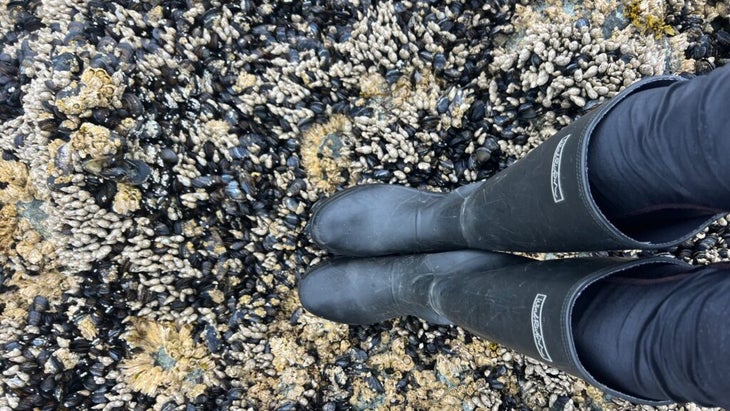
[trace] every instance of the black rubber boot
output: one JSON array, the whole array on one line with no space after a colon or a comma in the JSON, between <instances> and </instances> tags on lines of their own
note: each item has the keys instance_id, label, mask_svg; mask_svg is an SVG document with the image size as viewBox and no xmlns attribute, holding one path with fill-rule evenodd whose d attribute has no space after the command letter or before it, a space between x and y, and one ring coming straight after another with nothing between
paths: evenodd
<instances>
[{"instance_id":1,"label":"black rubber boot","mask_svg":"<svg viewBox=\"0 0 730 411\"><path fill-rule=\"evenodd\" d=\"M461 187L449 193L430 192L401 186L380 184L358 186L340 192L331 197L316 204L308 227L313 241L321 247L335 254L354 256L379 256L383 255L455 250L469 248L461 229L461 210L468 195L481 187L481 182Z\"/></svg>"},{"instance_id":2,"label":"black rubber boot","mask_svg":"<svg viewBox=\"0 0 730 411\"><path fill-rule=\"evenodd\" d=\"M490 250L537 252L558 251L586 251L665 248L684 241L723 215L682 215L630 235L616 227L598 207L590 189L587 161L590 139L599 121L628 95L641 90L666 86L682 78L662 76L649 78L633 84L618 95L561 130L522 159L484 182L471 184L450 193L432 193L395 185L365 185L343 191L317 205L310 221L310 230L313 241L321 247L336 254L355 256L371 256L448 250L466 248Z\"/></svg>"},{"instance_id":3,"label":"black rubber boot","mask_svg":"<svg viewBox=\"0 0 730 411\"><path fill-rule=\"evenodd\" d=\"M299 283L299 294L303 306L312 313L337 322L352 324L371 324L406 315L412 315L437 324L451 324L448 320L432 310L428 300L435 275L449 277L454 274L465 272L487 270L531 260L513 255L470 250L450 252L356 259L338 259L330 260L310 270Z\"/></svg>"},{"instance_id":4,"label":"black rubber boot","mask_svg":"<svg viewBox=\"0 0 730 411\"><path fill-rule=\"evenodd\" d=\"M573 308L579 295L596 281L620 272L625 276L629 270L642 266L687 265L679 261L667 258L632 260L616 258L596 258L538 261L500 253L460 251L426 255L337 260L312 270L300 281L299 294L303 306L312 313L337 322L353 324L369 324L404 315L414 315L426 320L443 324L453 323L491 341L497 342L583 379L609 393L632 402L658 405L672 402L663 398L638 398L610 387L598 380L586 370L577 354L572 330Z\"/></svg>"}]
</instances>

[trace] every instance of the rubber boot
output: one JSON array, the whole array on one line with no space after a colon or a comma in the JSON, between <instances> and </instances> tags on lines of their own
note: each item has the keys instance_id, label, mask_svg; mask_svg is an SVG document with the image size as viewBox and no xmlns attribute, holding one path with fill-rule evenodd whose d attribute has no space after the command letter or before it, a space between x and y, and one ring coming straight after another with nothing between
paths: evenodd
<instances>
[{"instance_id":1,"label":"rubber boot","mask_svg":"<svg viewBox=\"0 0 730 411\"><path fill-rule=\"evenodd\" d=\"M370 324L406 315L412 315L437 324L451 324L449 320L432 310L427 299L435 276L449 277L456 273L487 270L529 261L525 258L509 254L493 253L471 250L462 250L451 252L357 259L335 259L327 261L309 271L299 283L299 295L305 308L315 314L334 321L351 324Z\"/></svg>"},{"instance_id":2,"label":"rubber boot","mask_svg":"<svg viewBox=\"0 0 730 411\"><path fill-rule=\"evenodd\" d=\"M497 342L585 380L608 393L635 403L658 405L672 402L663 398L640 398L607 386L588 372L577 355L572 329L573 308L580 294L595 282L619 272L628 277L632 269L642 266L678 265L688 267L685 263L667 258L656 258L635 260L616 258L594 258L539 261L497 253L470 251L452 252L395 257L335 260L308 273L300 282L299 295L303 306L314 314L333 321L351 324L369 324L404 315L414 315L426 320L442 324L452 323L491 341Z\"/></svg>"},{"instance_id":3,"label":"rubber boot","mask_svg":"<svg viewBox=\"0 0 730 411\"><path fill-rule=\"evenodd\" d=\"M309 226L312 240L324 249L336 254L355 256L371 256L438 251L467 248L504 251L544 252L666 248L686 240L723 215L679 215L630 235L615 226L599 208L592 194L588 178L588 147L596 126L608 112L630 94L654 87L663 87L682 79L678 77L660 76L641 80L566 127L509 167L486 181L465 186L451 193L433 193L395 185L366 185L345 190L316 205Z\"/></svg>"}]
</instances>

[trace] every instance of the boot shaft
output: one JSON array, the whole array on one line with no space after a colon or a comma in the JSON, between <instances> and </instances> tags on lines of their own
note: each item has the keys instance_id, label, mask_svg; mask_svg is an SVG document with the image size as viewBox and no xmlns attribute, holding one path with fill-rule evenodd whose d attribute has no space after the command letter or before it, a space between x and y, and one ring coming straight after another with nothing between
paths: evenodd
<instances>
[{"instance_id":1,"label":"boot shaft","mask_svg":"<svg viewBox=\"0 0 730 411\"><path fill-rule=\"evenodd\" d=\"M465 239L471 248L507 251L541 252L618 250L623 249L652 249L670 247L689 238L724 214L699 216L690 214L673 218L671 222L650 227L635 236L630 236L616 227L599 208L591 192L588 176L588 148L597 125L611 109L632 93L655 87L663 87L680 80L679 77L661 76L645 79L632 85L610 100L564 128L511 166L486 181L466 199L462 220Z\"/></svg>"},{"instance_id":2,"label":"boot shaft","mask_svg":"<svg viewBox=\"0 0 730 411\"><path fill-rule=\"evenodd\" d=\"M573 310L580 295L597 281L619 273L626 273L641 267L681 266L685 268L690 266L682 262L667 258L656 258L636 260L616 258L578 258L546 261L532 261L483 272L471 272L449 277L436 277L430 298L432 309L455 324L491 341L497 342L568 373L579 377L615 396L635 403L656 405L667 404L670 400L639 398L610 387L588 372L578 355L573 334Z\"/></svg>"}]
</instances>

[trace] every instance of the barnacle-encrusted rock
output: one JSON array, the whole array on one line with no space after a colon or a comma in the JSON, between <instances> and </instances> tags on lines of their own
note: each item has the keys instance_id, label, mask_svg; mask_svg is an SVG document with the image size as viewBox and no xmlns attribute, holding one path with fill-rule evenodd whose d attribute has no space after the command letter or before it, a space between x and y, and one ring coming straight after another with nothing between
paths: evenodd
<instances>
[{"instance_id":1,"label":"barnacle-encrusted rock","mask_svg":"<svg viewBox=\"0 0 730 411\"><path fill-rule=\"evenodd\" d=\"M132 185L124 183L117 183L117 191L114 198L112 208L117 214L125 215L138 210L141 206L141 193L139 189Z\"/></svg>"},{"instance_id":2,"label":"barnacle-encrusted rock","mask_svg":"<svg viewBox=\"0 0 730 411\"><path fill-rule=\"evenodd\" d=\"M383 97L390 93L389 87L384 77L378 73L369 73L360 78L360 96L364 98Z\"/></svg>"},{"instance_id":3,"label":"barnacle-encrusted rock","mask_svg":"<svg viewBox=\"0 0 730 411\"><path fill-rule=\"evenodd\" d=\"M91 123L83 123L76 132L71 135L71 143L72 147L78 154L82 158L90 157L95 159L99 159L115 155L122 145L122 141L117 138L112 138L112 132L108 128Z\"/></svg>"},{"instance_id":4,"label":"barnacle-encrusted rock","mask_svg":"<svg viewBox=\"0 0 730 411\"><path fill-rule=\"evenodd\" d=\"M88 117L92 116L91 109L99 107L104 108L110 108L119 104L119 99L124 91L125 87L117 85L112 76L103 69L90 67L85 69L81 76L80 81L74 82L67 88L60 92L56 100L56 105L61 112L69 116Z\"/></svg>"},{"instance_id":5,"label":"barnacle-encrusted rock","mask_svg":"<svg viewBox=\"0 0 730 411\"><path fill-rule=\"evenodd\" d=\"M435 326L407 317L368 327L348 327L307 314L295 294L298 277L323 256L303 232L315 201L344 186L378 181L444 191L490 177L580 115L643 76L662 73L703 73L728 62L730 39L727 1L640 0L442 1L125 2L36 0L2 2L0 10L0 179L0 364L0 409L350 409L408 409L478 410L495 408L611 410L632 408L554 369L451 326ZM728 260L726 219L672 251L677 257L698 264Z\"/></svg>"},{"instance_id":6,"label":"barnacle-encrusted rock","mask_svg":"<svg viewBox=\"0 0 730 411\"><path fill-rule=\"evenodd\" d=\"M18 161L12 161L0 160L0 183L6 184L5 188L0 189L0 203L5 204L14 203L18 201L31 201L35 191L28 178L28 171L26 165Z\"/></svg>"},{"instance_id":7,"label":"barnacle-encrusted rock","mask_svg":"<svg viewBox=\"0 0 730 411\"><path fill-rule=\"evenodd\" d=\"M6 292L0 293L0 304L4 305L4 309L0 318L23 322L27 319L29 306L36 296L43 296L52 304L59 303L64 292L77 286L79 280L75 277L65 275L55 270L47 270L38 275L29 275L20 271L14 273L10 279L8 279L6 285L12 288L13 292Z\"/></svg>"},{"instance_id":8,"label":"barnacle-encrusted rock","mask_svg":"<svg viewBox=\"0 0 730 411\"><path fill-rule=\"evenodd\" d=\"M40 209L42 202L34 199L35 190L29 178L27 166L18 161L12 161L0 160L0 182L5 185L0 191L0 204L2 208L0 212L0 253L6 256L19 256L31 267L38 269L53 256L54 246L42 236L48 234L46 216Z\"/></svg>"},{"instance_id":9,"label":"barnacle-encrusted rock","mask_svg":"<svg viewBox=\"0 0 730 411\"><path fill-rule=\"evenodd\" d=\"M29 220L23 218L19 220L17 229L20 234L15 249L19 256L23 258L30 267L40 267L46 262L53 258L55 247L50 241L44 240L40 233L34 230L33 226Z\"/></svg>"},{"instance_id":10,"label":"barnacle-encrusted rock","mask_svg":"<svg viewBox=\"0 0 730 411\"><path fill-rule=\"evenodd\" d=\"M78 321L76 325L84 338L88 340L93 340L98 334L98 330L95 325L90 316L86 315Z\"/></svg>"},{"instance_id":11,"label":"barnacle-encrusted rock","mask_svg":"<svg viewBox=\"0 0 730 411\"><path fill-rule=\"evenodd\" d=\"M244 71L241 71L238 76L236 83L231 87L237 93L243 93L245 89L246 89L255 85L257 80L255 76L251 74Z\"/></svg>"},{"instance_id":12,"label":"barnacle-encrusted rock","mask_svg":"<svg viewBox=\"0 0 730 411\"><path fill-rule=\"evenodd\" d=\"M14 204L5 204L0 211L0 253L7 255L9 254L14 240L14 234L18 224L17 211Z\"/></svg>"},{"instance_id":13,"label":"barnacle-encrusted rock","mask_svg":"<svg viewBox=\"0 0 730 411\"><path fill-rule=\"evenodd\" d=\"M229 150L239 144L238 140L238 136L230 132L230 124L221 120L212 120L204 123L200 130L200 145L210 141L223 156L230 161L231 157ZM213 157L213 161L217 161L219 158L216 152Z\"/></svg>"}]
</instances>

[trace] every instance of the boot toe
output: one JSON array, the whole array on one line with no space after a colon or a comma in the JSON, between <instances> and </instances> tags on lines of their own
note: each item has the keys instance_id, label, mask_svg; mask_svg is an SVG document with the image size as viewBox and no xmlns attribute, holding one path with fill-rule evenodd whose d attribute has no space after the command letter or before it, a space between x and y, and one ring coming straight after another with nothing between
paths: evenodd
<instances>
[{"instance_id":1,"label":"boot toe","mask_svg":"<svg viewBox=\"0 0 730 411\"><path fill-rule=\"evenodd\" d=\"M357 227L359 220L363 219L364 212L358 204L358 195L352 196L358 193L353 190L346 190L316 204L307 227L311 240L321 248L336 254L348 254L349 243L348 239L352 234L353 227Z\"/></svg>"},{"instance_id":2,"label":"boot toe","mask_svg":"<svg viewBox=\"0 0 730 411\"><path fill-rule=\"evenodd\" d=\"M351 256L375 256L414 251L409 249L415 241L415 209L431 199L439 198L441 193L427 193L412 188L382 184L373 184L354 187L343 191L325 200L321 201L316 205L309 223L309 233L312 241L320 247L335 254Z\"/></svg>"},{"instance_id":3,"label":"boot toe","mask_svg":"<svg viewBox=\"0 0 730 411\"><path fill-rule=\"evenodd\" d=\"M372 299L372 294L362 289L363 283L374 283L362 277L369 277L369 273L348 273L348 263L341 264L336 262L327 262L312 269L300 280L298 291L301 304L306 310L315 315L336 322L348 324L372 324L391 317L372 316L378 312L379 305L377 299Z\"/></svg>"},{"instance_id":4,"label":"boot toe","mask_svg":"<svg viewBox=\"0 0 730 411\"><path fill-rule=\"evenodd\" d=\"M299 297L302 305L305 309L314 315L336 321L338 320L331 313L337 309L338 304L332 293L332 279L327 270L328 263L324 264L311 270L300 279L298 290Z\"/></svg>"}]
</instances>

